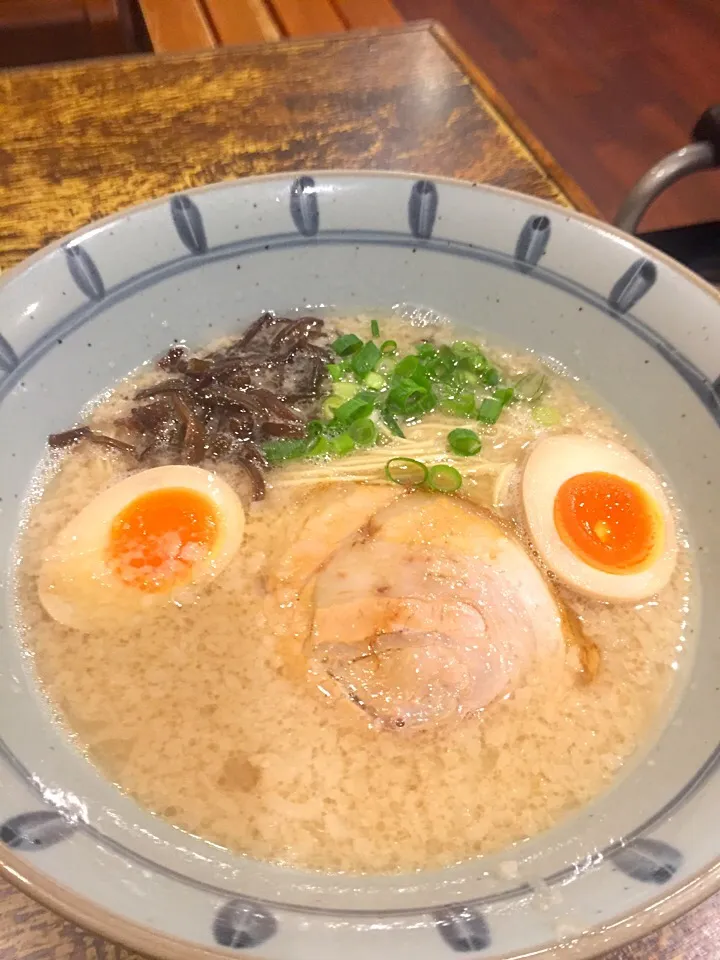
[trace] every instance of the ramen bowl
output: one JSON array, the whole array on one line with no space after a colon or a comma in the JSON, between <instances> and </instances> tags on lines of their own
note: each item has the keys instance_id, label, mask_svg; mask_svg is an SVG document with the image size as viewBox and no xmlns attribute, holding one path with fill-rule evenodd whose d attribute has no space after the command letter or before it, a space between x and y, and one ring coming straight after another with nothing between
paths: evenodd
<instances>
[{"instance_id":1,"label":"ramen bowl","mask_svg":"<svg viewBox=\"0 0 720 960\"><path fill-rule=\"evenodd\" d=\"M491 960L525 957L591 957L638 937L693 906L720 886L720 755L717 720L720 702L719 590L720 527L715 514L720 473L720 302L713 290L676 264L618 231L573 212L506 191L414 175L319 172L230 182L165 198L99 222L43 250L5 276L0 287L0 432L3 464L0 493L3 595L0 616L0 859L7 877L31 895L80 924L143 953L172 959L249 954L275 960L357 960L374 955L426 960L466 952ZM685 514L694 565L695 615L686 628L691 654L665 721L607 792L542 834L505 850L443 869L392 875L323 874L252 860L187 834L143 809L98 772L55 721L18 636L12 599L13 551L25 495L48 434L72 423L87 402L177 339L198 347L269 310L355 314L369 310L442 317L553 359L590 387L647 445L663 468Z\"/></svg>"}]
</instances>

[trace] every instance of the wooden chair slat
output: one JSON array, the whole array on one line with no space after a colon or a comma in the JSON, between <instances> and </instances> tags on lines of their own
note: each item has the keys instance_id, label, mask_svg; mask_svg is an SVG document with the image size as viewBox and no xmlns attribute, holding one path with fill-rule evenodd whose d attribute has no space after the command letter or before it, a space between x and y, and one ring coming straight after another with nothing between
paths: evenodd
<instances>
[{"instance_id":1,"label":"wooden chair slat","mask_svg":"<svg viewBox=\"0 0 720 960\"><path fill-rule=\"evenodd\" d=\"M278 40L284 36L293 37L341 33L349 29L379 28L396 26L405 22L391 0L138 0L155 52L172 52ZM112 0L94 0L100 4L112 4Z\"/></svg>"},{"instance_id":2,"label":"wooden chair slat","mask_svg":"<svg viewBox=\"0 0 720 960\"><path fill-rule=\"evenodd\" d=\"M350 29L378 28L402 25L405 21L394 5L391 0L333 0L335 7Z\"/></svg>"},{"instance_id":3,"label":"wooden chair slat","mask_svg":"<svg viewBox=\"0 0 720 960\"><path fill-rule=\"evenodd\" d=\"M330 0L272 0L272 8L286 35L294 37L322 34L345 32L346 28L345 23L334 7Z\"/></svg>"},{"instance_id":4,"label":"wooden chair slat","mask_svg":"<svg viewBox=\"0 0 720 960\"><path fill-rule=\"evenodd\" d=\"M282 34L269 8L263 0L204 0L208 12L221 45L228 45L260 42L280 39Z\"/></svg>"},{"instance_id":5,"label":"wooden chair slat","mask_svg":"<svg viewBox=\"0 0 720 960\"><path fill-rule=\"evenodd\" d=\"M212 28L206 16L201 0L140 0L140 5L154 52L174 52L213 48L218 45Z\"/></svg>"}]
</instances>

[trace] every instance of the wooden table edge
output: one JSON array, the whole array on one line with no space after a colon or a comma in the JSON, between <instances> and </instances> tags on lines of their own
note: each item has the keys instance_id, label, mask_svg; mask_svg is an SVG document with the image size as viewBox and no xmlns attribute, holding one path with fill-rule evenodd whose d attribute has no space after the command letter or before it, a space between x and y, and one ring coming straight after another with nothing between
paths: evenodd
<instances>
[{"instance_id":1,"label":"wooden table edge","mask_svg":"<svg viewBox=\"0 0 720 960\"><path fill-rule=\"evenodd\" d=\"M602 220L602 214L579 185L569 176L484 73L440 22L432 19L424 19L386 28L375 28L328 35L317 35L293 39L281 38L277 40L194 51L183 51L164 54L140 53L117 57L106 57L64 62L58 64L9 68L6 74L14 74L30 71L35 75L46 73L51 74L85 67L107 69L121 63L155 60L194 61L213 58L239 51L255 51L279 43L290 43L296 46L313 46L346 42L350 38L373 38L394 33L428 33L433 37L449 58L461 71L481 97L483 104L500 126L517 145L526 150L529 161L540 170L556 187L568 206Z\"/></svg>"},{"instance_id":2,"label":"wooden table edge","mask_svg":"<svg viewBox=\"0 0 720 960\"><path fill-rule=\"evenodd\" d=\"M296 46L315 46L346 42L350 39L378 37L394 33L421 33L432 32L432 28L438 24L432 20L425 19L409 22L393 27L359 29L333 34L316 34L299 37L280 37L276 39L236 45L159 53L143 51L113 56L89 57L53 63L23 65L0 70L0 83L3 77L30 72L37 75L76 70L85 67L109 67L119 64L156 61L197 61L240 52L254 52L281 44Z\"/></svg>"},{"instance_id":3,"label":"wooden table edge","mask_svg":"<svg viewBox=\"0 0 720 960\"><path fill-rule=\"evenodd\" d=\"M561 166L490 80L443 25L437 21L432 20L423 22L450 56L470 79L496 113L498 121L525 146L533 160L559 188L571 206L584 213L600 220L604 219L598 208L583 190Z\"/></svg>"}]
</instances>

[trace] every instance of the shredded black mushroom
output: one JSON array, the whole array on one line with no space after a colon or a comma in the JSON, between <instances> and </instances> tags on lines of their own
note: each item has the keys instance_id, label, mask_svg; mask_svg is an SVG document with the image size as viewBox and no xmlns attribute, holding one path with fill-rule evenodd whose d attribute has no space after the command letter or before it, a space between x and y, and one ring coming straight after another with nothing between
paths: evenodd
<instances>
[{"instance_id":1,"label":"shredded black mushroom","mask_svg":"<svg viewBox=\"0 0 720 960\"><path fill-rule=\"evenodd\" d=\"M315 416L326 378L326 364L332 357L322 345L312 342L323 334L324 321L316 317L284 318L265 312L238 338L220 350L193 357L185 346L175 344L156 362L159 369L170 376L136 392L130 413L116 420L115 425L131 442L96 432L84 426L49 436L50 447L66 447L85 440L132 454L143 465L228 461L242 468L250 482L253 499L262 499L265 493L264 471L269 467L259 445L271 438L300 438L305 435L308 420Z\"/></svg>"},{"instance_id":2,"label":"shredded black mushroom","mask_svg":"<svg viewBox=\"0 0 720 960\"><path fill-rule=\"evenodd\" d=\"M82 440L87 440L92 443L135 455L135 449L133 445L111 436L94 431L87 427L80 427L49 435L47 444L52 448L60 448L70 446Z\"/></svg>"}]
</instances>

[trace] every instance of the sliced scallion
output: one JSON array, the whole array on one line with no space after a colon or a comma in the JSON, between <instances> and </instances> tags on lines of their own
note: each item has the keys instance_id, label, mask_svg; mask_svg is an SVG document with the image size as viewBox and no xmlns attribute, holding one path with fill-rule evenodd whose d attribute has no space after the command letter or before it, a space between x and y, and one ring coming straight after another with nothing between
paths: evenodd
<instances>
[{"instance_id":1,"label":"sliced scallion","mask_svg":"<svg viewBox=\"0 0 720 960\"><path fill-rule=\"evenodd\" d=\"M331 420L334 416L336 411L344 402L340 396L335 395L331 395L324 401L322 410L324 418Z\"/></svg>"},{"instance_id":2,"label":"sliced scallion","mask_svg":"<svg viewBox=\"0 0 720 960\"><path fill-rule=\"evenodd\" d=\"M539 371L535 371L522 376L516 383L514 387L514 394L517 399L528 402L532 402L538 400L546 390L548 383L547 376Z\"/></svg>"},{"instance_id":3,"label":"sliced scallion","mask_svg":"<svg viewBox=\"0 0 720 960\"><path fill-rule=\"evenodd\" d=\"M480 438L474 431L466 428L456 428L448 434L448 443L452 451L461 456L473 456L480 452L482 445Z\"/></svg>"},{"instance_id":4,"label":"sliced scallion","mask_svg":"<svg viewBox=\"0 0 720 960\"><path fill-rule=\"evenodd\" d=\"M382 419L392 434L399 437L404 438L405 434L399 425L396 418L388 411L386 410L382 412Z\"/></svg>"},{"instance_id":5,"label":"sliced scallion","mask_svg":"<svg viewBox=\"0 0 720 960\"><path fill-rule=\"evenodd\" d=\"M467 391L462 391L459 393L453 393L441 400L440 405L442 412L459 417L471 417L475 415L476 411L476 399L474 393Z\"/></svg>"},{"instance_id":6,"label":"sliced scallion","mask_svg":"<svg viewBox=\"0 0 720 960\"><path fill-rule=\"evenodd\" d=\"M362 394L360 394L342 403L335 411L335 418L339 423L344 425L349 424L357 420L370 416L374 408L374 404Z\"/></svg>"},{"instance_id":7,"label":"sliced scallion","mask_svg":"<svg viewBox=\"0 0 720 960\"><path fill-rule=\"evenodd\" d=\"M512 387L503 387L495 390L494 397L500 401L505 406L513 399L514 391Z\"/></svg>"},{"instance_id":8,"label":"sliced scallion","mask_svg":"<svg viewBox=\"0 0 720 960\"><path fill-rule=\"evenodd\" d=\"M343 373L342 367L337 364L331 363L327 365L327 371L333 381L337 381L341 380Z\"/></svg>"},{"instance_id":9,"label":"sliced scallion","mask_svg":"<svg viewBox=\"0 0 720 960\"><path fill-rule=\"evenodd\" d=\"M408 355L398 362L394 371L394 375L399 378L411 378L418 369L420 365L420 361L419 357L412 355Z\"/></svg>"},{"instance_id":10,"label":"sliced scallion","mask_svg":"<svg viewBox=\"0 0 720 960\"><path fill-rule=\"evenodd\" d=\"M357 446L371 446L375 444L378 434L377 425L369 418L363 418L352 423L349 428L348 432Z\"/></svg>"},{"instance_id":11,"label":"sliced scallion","mask_svg":"<svg viewBox=\"0 0 720 960\"><path fill-rule=\"evenodd\" d=\"M438 352L437 348L431 343L427 341L422 341L416 345L416 351L419 357L425 360L436 356Z\"/></svg>"},{"instance_id":12,"label":"sliced scallion","mask_svg":"<svg viewBox=\"0 0 720 960\"><path fill-rule=\"evenodd\" d=\"M263 448L264 453L269 463L276 464L288 460L300 458L305 454L308 442L304 439L279 439L265 444Z\"/></svg>"},{"instance_id":13,"label":"sliced scallion","mask_svg":"<svg viewBox=\"0 0 720 960\"><path fill-rule=\"evenodd\" d=\"M354 334L345 334L336 339L332 345L332 349L341 357L349 356L360 350L363 344L359 337Z\"/></svg>"},{"instance_id":14,"label":"sliced scallion","mask_svg":"<svg viewBox=\"0 0 720 960\"><path fill-rule=\"evenodd\" d=\"M431 467L428 472L427 483L430 488L442 493L451 493L456 491L462 486L462 477L458 470L453 467L446 464L439 464Z\"/></svg>"},{"instance_id":15,"label":"sliced scallion","mask_svg":"<svg viewBox=\"0 0 720 960\"><path fill-rule=\"evenodd\" d=\"M324 425L320 420L315 419L308 422L306 430L306 436L308 440L313 440L323 433Z\"/></svg>"},{"instance_id":16,"label":"sliced scallion","mask_svg":"<svg viewBox=\"0 0 720 960\"><path fill-rule=\"evenodd\" d=\"M428 479L428 470L424 463L414 459L401 457L397 457L388 461L385 467L385 474L389 481L402 485L414 487L422 485Z\"/></svg>"},{"instance_id":17,"label":"sliced scallion","mask_svg":"<svg viewBox=\"0 0 720 960\"><path fill-rule=\"evenodd\" d=\"M474 357L481 352L478 346L470 341L456 341L452 343L451 348L455 354L459 359L470 357Z\"/></svg>"},{"instance_id":18,"label":"sliced scallion","mask_svg":"<svg viewBox=\"0 0 720 960\"><path fill-rule=\"evenodd\" d=\"M500 375L497 368L490 366L482 373L482 378L485 383L491 386L497 386L500 381Z\"/></svg>"},{"instance_id":19,"label":"sliced scallion","mask_svg":"<svg viewBox=\"0 0 720 960\"><path fill-rule=\"evenodd\" d=\"M448 382L452 378L454 370L457 365L457 359L450 348L446 346L442 346L438 351L436 356L430 359L427 363L426 369L429 376L433 379L442 382Z\"/></svg>"},{"instance_id":20,"label":"sliced scallion","mask_svg":"<svg viewBox=\"0 0 720 960\"><path fill-rule=\"evenodd\" d=\"M354 373L358 376L363 377L373 370L381 357L381 352L377 345L372 341L368 341L353 355L352 362L352 368Z\"/></svg>"},{"instance_id":21,"label":"sliced scallion","mask_svg":"<svg viewBox=\"0 0 720 960\"><path fill-rule=\"evenodd\" d=\"M330 448L330 452L337 456L344 456L350 453L355 447L355 443L350 434L346 432L330 439L329 444Z\"/></svg>"},{"instance_id":22,"label":"sliced scallion","mask_svg":"<svg viewBox=\"0 0 720 960\"><path fill-rule=\"evenodd\" d=\"M326 436L319 435L309 444L306 450L305 455L309 457L327 456L331 449L330 442Z\"/></svg>"},{"instance_id":23,"label":"sliced scallion","mask_svg":"<svg viewBox=\"0 0 720 960\"><path fill-rule=\"evenodd\" d=\"M413 373L411 379L429 391L432 386L432 382L424 366L420 365Z\"/></svg>"},{"instance_id":24,"label":"sliced scallion","mask_svg":"<svg viewBox=\"0 0 720 960\"><path fill-rule=\"evenodd\" d=\"M386 386L386 382L383 376L372 370L365 378L365 384L369 389L376 390L382 390Z\"/></svg>"},{"instance_id":25,"label":"sliced scallion","mask_svg":"<svg viewBox=\"0 0 720 960\"><path fill-rule=\"evenodd\" d=\"M380 330L378 321L374 318L371 322L371 334L374 339L380 336Z\"/></svg>"},{"instance_id":26,"label":"sliced scallion","mask_svg":"<svg viewBox=\"0 0 720 960\"><path fill-rule=\"evenodd\" d=\"M503 405L501 401L494 397L490 398L484 398L481 402L478 409L477 417L480 421L488 424L492 424L496 423L503 409Z\"/></svg>"},{"instance_id":27,"label":"sliced scallion","mask_svg":"<svg viewBox=\"0 0 720 960\"><path fill-rule=\"evenodd\" d=\"M452 346L452 351L461 367L466 370L481 373L487 368L488 364L485 356L478 346L468 341L456 341Z\"/></svg>"},{"instance_id":28,"label":"sliced scallion","mask_svg":"<svg viewBox=\"0 0 720 960\"><path fill-rule=\"evenodd\" d=\"M382 343L380 348L382 356L386 356L394 354L397 350L398 346L396 341L392 340L387 340Z\"/></svg>"},{"instance_id":29,"label":"sliced scallion","mask_svg":"<svg viewBox=\"0 0 720 960\"><path fill-rule=\"evenodd\" d=\"M388 406L392 412L407 413L413 412L422 402L427 397L428 391L413 380L402 380L390 389L387 400Z\"/></svg>"},{"instance_id":30,"label":"sliced scallion","mask_svg":"<svg viewBox=\"0 0 720 960\"><path fill-rule=\"evenodd\" d=\"M360 392L360 386L356 383L344 380L333 384L332 393L335 396L339 397L343 401L349 400Z\"/></svg>"},{"instance_id":31,"label":"sliced scallion","mask_svg":"<svg viewBox=\"0 0 720 960\"><path fill-rule=\"evenodd\" d=\"M552 426L557 425L562 420L559 412L556 408L549 406L538 406L532 411L533 419L542 426Z\"/></svg>"},{"instance_id":32,"label":"sliced scallion","mask_svg":"<svg viewBox=\"0 0 720 960\"><path fill-rule=\"evenodd\" d=\"M476 386L480 380L478 373L461 367L454 372L454 380L459 384L465 386Z\"/></svg>"}]
</instances>

